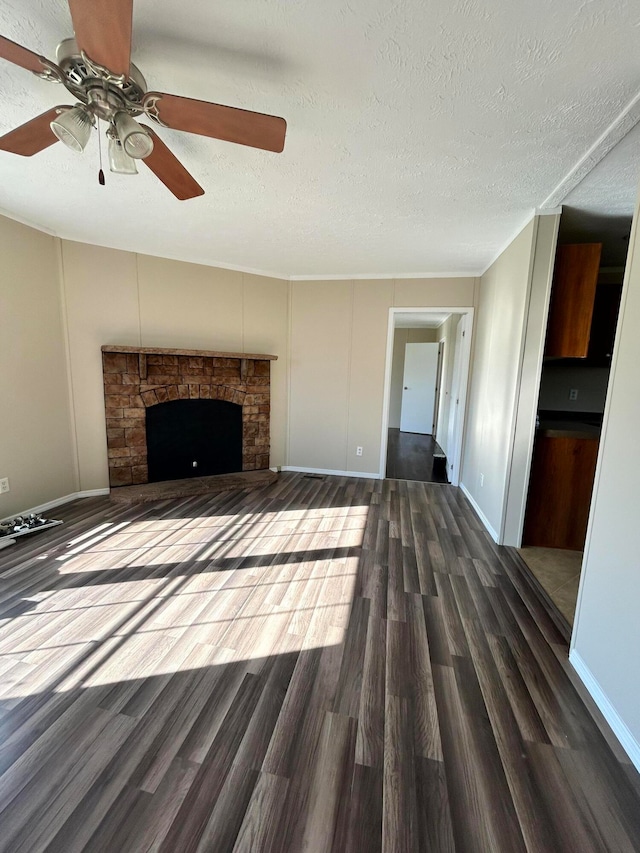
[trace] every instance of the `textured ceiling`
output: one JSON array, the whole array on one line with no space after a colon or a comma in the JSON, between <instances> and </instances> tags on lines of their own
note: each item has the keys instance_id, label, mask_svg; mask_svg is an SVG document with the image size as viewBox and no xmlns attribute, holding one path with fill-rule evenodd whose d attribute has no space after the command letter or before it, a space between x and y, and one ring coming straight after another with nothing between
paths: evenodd
<instances>
[{"instance_id":1,"label":"textured ceiling","mask_svg":"<svg viewBox=\"0 0 640 853\"><path fill-rule=\"evenodd\" d=\"M634 127L629 133L590 173L566 198L564 203L570 207L580 209L595 215L623 217L631 217L634 211L640 174L640 124Z\"/></svg>"},{"instance_id":2,"label":"textured ceiling","mask_svg":"<svg viewBox=\"0 0 640 853\"><path fill-rule=\"evenodd\" d=\"M0 152L0 209L68 238L158 255L295 276L372 274L475 273L482 271L640 89L640 6L620 0L430 0L326 0L312 3L307 0L135 0L133 60L145 74L149 88L280 115L288 121L287 143L281 156L164 129L159 132L204 187L205 197L178 203L146 168L137 177L107 176L107 187L98 187L96 138L82 156L57 145L29 160ZM52 58L57 43L71 34L70 17L64 0L0 0L0 33ZM0 134L67 98L64 90L0 61Z\"/></svg>"}]
</instances>

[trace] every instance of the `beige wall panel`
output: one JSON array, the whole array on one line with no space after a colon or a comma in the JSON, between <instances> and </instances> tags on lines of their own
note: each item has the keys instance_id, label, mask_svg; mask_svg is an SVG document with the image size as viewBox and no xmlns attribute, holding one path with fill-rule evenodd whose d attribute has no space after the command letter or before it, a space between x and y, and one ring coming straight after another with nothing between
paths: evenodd
<instances>
[{"instance_id":1,"label":"beige wall panel","mask_svg":"<svg viewBox=\"0 0 640 853\"><path fill-rule=\"evenodd\" d=\"M142 255L137 255L142 345L205 349L235 352L242 350L242 273L200 265Z\"/></svg>"},{"instance_id":2,"label":"beige wall panel","mask_svg":"<svg viewBox=\"0 0 640 853\"><path fill-rule=\"evenodd\" d=\"M292 281L290 361L289 452L288 465L335 470L345 470L348 422L349 373L352 303L352 285L350 281Z\"/></svg>"},{"instance_id":3,"label":"beige wall panel","mask_svg":"<svg viewBox=\"0 0 640 853\"><path fill-rule=\"evenodd\" d=\"M525 310L528 303L536 225L533 219L504 251L481 278L474 336L474 347L461 481L470 493L496 534L501 531L509 465L513 441L514 420L525 325ZM479 484L484 474L484 486Z\"/></svg>"},{"instance_id":4,"label":"beige wall panel","mask_svg":"<svg viewBox=\"0 0 640 853\"><path fill-rule=\"evenodd\" d=\"M436 278L414 279L394 279L394 307L469 307L473 305L475 279L471 277L465 278Z\"/></svg>"},{"instance_id":5,"label":"beige wall panel","mask_svg":"<svg viewBox=\"0 0 640 853\"><path fill-rule=\"evenodd\" d=\"M2 416L0 420L0 477L9 477L11 491L0 495L0 518L7 517L71 493L77 490L76 465L72 441L71 418L61 303L58 256L55 238L0 216L0 255L2 262L0 277L0 392Z\"/></svg>"},{"instance_id":6,"label":"beige wall panel","mask_svg":"<svg viewBox=\"0 0 640 853\"><path fill-rule=\"evenodd\" d=\"M539 216L535 245L531 283L531 293L526 312L527 316L524 347L517 399L512 458L507 486L503 543L512 546L520 546L525 514L529 475L535 434L535 425L537 408L547 408L538 399L549 303L560 217L559 213Z\"/></svg>"},{"instance_id":7,"label":"beige wall panel","mask_svg":"<svg viewBox=\"0 0 640 853\"><path fill-rule=\"evenodd\" d=\"M404 366L405 349L409 330L398 328L394 332L392 363L390 382L389 416L388 427L400 429L400 421L402 398L402 385Z\"/></svg>"},{"instance_id":8,"label":"beige wall panel","mask_svg":"<svg viewBox=\"0 0 640 853\"><path fill-rule=\"evenodd\" d=\"M392 282L384 280L359 280L353 282L353 314L352 318L346 470L377 474L380 464L380 451L388 320L393 295ZM363 446L363 454L360 458L356 454L356 446Z\"/></svg>"},{"instance_id":9,"label":"beige wall panel","mask_svg":"<svg viewBox=\"0 0 640 853\"><path fill-rule=\"evenodd\" d=\"M108 488L108 475L101 349L103 344L136 345L140 344L136 264L136 254L62 240L65 298L67 314L70 364L81 490Z\"/></svg>"},{"instance_id":10,"label":"beige wall panel","mask_svg":"<svg viewBox=\"0 0 640 853\"><path fill-rule=\"evenodd\" d=\"M286 444L288 397L288 317L289 283L279 279L243 274L244 334L243 350L249 352L268 353L278 355L278 360L271 363L271 466L283 466L286 462Z\"/></svg>"},{"instance_id":11,"label":"beige wall panel","mask_svg":"<svg viewBox=\"0 0 640 853\"><path fill-rule=\"evenodd\" d=\"M407 343L421 343L438 342L438 329L418 328L413 328L411 329L407 329Z\"/></svg>"},{"instance_id":12,"label":"beige wall panel","mask_svg":"<svg viewBox=\"0 0 640 853\"><path fill-rule=\"evenodd\" d=\"M572 659L576 653L605 696L595 697L609 702L608 715L616 725L616 732L625 736L627 746L640 770L640 681L637 676L638 650L640 646L640 557L640 539L638 483L640 468L640 443L637 438L640 419L640 399L638 375L640 360L640 255L639 212L637 207L630 240L629 259L614 353L588 532L574 629Z\"/></svg>"}]
</instances>

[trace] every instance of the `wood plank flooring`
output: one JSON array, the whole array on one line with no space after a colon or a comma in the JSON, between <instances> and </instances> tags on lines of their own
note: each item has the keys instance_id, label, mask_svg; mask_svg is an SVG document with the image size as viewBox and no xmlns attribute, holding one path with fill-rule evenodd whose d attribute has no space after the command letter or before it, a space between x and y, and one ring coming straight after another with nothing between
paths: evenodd
<instances>
[{"instance_id":1,"label":"wood plank flooring","mask_svg":"<svg viewBox=\"0 0 640 853\"><path fill-rule=\"evenodd\" d=\"M572 685L564 639L521 575L514 556L493 544L461 493L451 486L283 474L277 483L258 490L126 508L95 497L56 510L67 524L26 539L0 554L0 851L161 851L165 853L301 853L449 851L487 853L543 853L640 850L640 783L620 748L611 748Z\"/></svg>"},{"instance_id":2,"label":"wood plank flooring","mask_svg":"<svg viewBox=\"0 0 640 853\"><path fill-rule=\"evenodd\" d=\"M431 435L401 432L398 428L389 428L388 435L386 476L389 478L428 482L449 483L445 472L434 471L434 453L442 453L442 449Z\"/></svg>"}]
</instances>

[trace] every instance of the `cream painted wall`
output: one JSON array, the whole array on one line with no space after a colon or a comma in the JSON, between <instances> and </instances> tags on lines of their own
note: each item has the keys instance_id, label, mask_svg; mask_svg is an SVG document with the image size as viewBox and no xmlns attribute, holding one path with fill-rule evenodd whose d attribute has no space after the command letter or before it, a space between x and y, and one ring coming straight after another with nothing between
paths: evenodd
<instances>
[{"instance_id":1,"label":"cream painted wall","mask_svg":"<svg viewBox=\"0 0 640 853\"><path fill-rule=\"evenodd\" d=\"M289 465L346 471L348 416L348 407L350 392L350 361L353 296L351 283L347 286L338 281L293 282L291 310L290 415L289 426Z\"/></svg>"},{"instance_id":2,"label":"cream painted wall","mask_svg":"<svg viewBox=\"0 0 640 853\"><path fill-rule=\"evenodd\" d=\"M69 343L69 358L80 482L80 490L108 488L106 435L102 375L101 344L140 345L140 322L136 281L136 254L66 241L62 241L62 253L67 324Z\"/></svg>"},{"instance_id":3,"label":"cream painted wall","mask_svg":"<svg viewBox=\"0 0 640 853\"><path fill-rule=\"evenodd\" d=\"M537 218L537 225L529 301L526 311L526 328L522 364L519 374L512 456L508 476L504 514L503 544L517 546L521 544L534 440L537 409L549 304L560 218L560 214L547 214Z\"/></svg>"},{"instance_id":4,"label":"cream painted wall","mask_svg":"<svg viewBox=\"0 0 640 853\"><path fill-rule=\"evenodd\" d=\"M243 273L142 255L137 255L141 340L143 346L183 347L198 349L215 349L223 351L243 351Z\"/></svg>"},{"instance_id":5,"label":"cream painted wall","mask_svg":"<svg viewBox=\"0 0 640 853\"><path fill-rule=\"evenodd\" d=\"M288 284L279 280L64 241L62 247L69 339L70 366L75 414L81 489L105 488L108 483L100 346L107 343L114 344L200 348L234 351L270 352L279 356L278 362L272 362L272 465L282 465L285 459L287 404Z\"/></svg>"},{"instance_id":6,"label":"cream painted wall","mask_svg":"<svg viewBox=\"0 0 640 853\"><path fill-rule=\"evenodd\" d=\"M394 340L390 388L389 428L399 428L401 411L403 383L405 348L407 343L438 342L437 329L415 328L411 329L397 328L394 333Z\"/></svg>"},{"instance_id":7,"label":"cream painted wall","mask_svg":"<svg viewBox=\"0 0 640 853\"><path fill-rule=\"evenodd\" d=\"M2 415L0 419L0 477L10 478L10 492L0 495L0 519L77 491L76 461L72 443L71 418L62 315L57 239L0 216L0 256L2 260L0 283L0 396Z\"/></svg>"},{"instance_id":8,"label":"cream painted wall","mask_svg":"<svg viewBox=\"0 0 640 853\"><path fill-rule=\"evenodd\" d=\"M393 307L464 307L473 305L475 278L434 278L360 281L291 281L291 365L289 443L289 466L377 474L379 469L387 337L389 309ZM357 445L364 447L362 457L355 456Z\"/></svg>"},{"instance_id":9,"label":"cream painted wall","mask_svg":"<svg viewBox=\"0 0 640 853\"><path fill-rule=\"evenodd\" d=\"M480 279L477 301L471 376L461 482L484 516L494 535L500 536L509 474L527 307L529 296L537 222L536 217L529 222ZM484 486L479 485L484 474Z\"/></svg>"},{"instance_id":10,"label":"cream painted wall","mask_svg":"<svg viewBox=\"0 0 640 853\"><path fill-rule=\"evenodd\" d=\"M640 418L640 397L638 379L640 359L640 240L639 228L640 208L637 207L631 234L629 256L598 461L573 636L571 658L581 674L587 677L587 684L640 770L640 680L638 676L637 652L640 647L640 621L637 616L640 603L640 527L638 523L638 473L640 469L640 446L637 435Z\"/></svg>"}]
</instances>

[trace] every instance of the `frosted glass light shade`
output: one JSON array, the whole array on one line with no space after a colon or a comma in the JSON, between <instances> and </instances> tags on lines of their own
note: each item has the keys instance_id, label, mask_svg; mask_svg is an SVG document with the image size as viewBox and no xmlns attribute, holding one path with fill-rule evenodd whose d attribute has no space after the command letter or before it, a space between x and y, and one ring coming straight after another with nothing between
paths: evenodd
<instances>
[{"instance_id":1,"label":"frosted glass light shade","mask_svg":"<svg viewBox=\"0 0 640 853\"><path fill-rule=\"evenodd\" d=\"M88 143L93 125L91 116L83 106L76 106L63 112L50 123L51 130L61 142L76 152L81 153Z\"/></svg>"},{"instance_id":2,"label":"frosted glass light shade","mask_svg":"<svg viewBox=\"0 0 640 853\"><path fill-rule=\"evenodd\" d=\"M141 159L150 155L153 150L153 141L150 135L126 112L118 112L115 116L114 123L120 141L126 153L131 157L137 159Z\"/></svg>"},{"instance_id":3,"label":"frosted glass light shade","mask_svg":"<svg viewBox=\"0 0 640 853\"><path fill-rule=\"evenodd\" d=\"M109 163L111 172L130 175L137 174L137 169L135 160L126 153L119 139L110 136L108 143L108 151Z\"/></svg>"}]
</instances>

